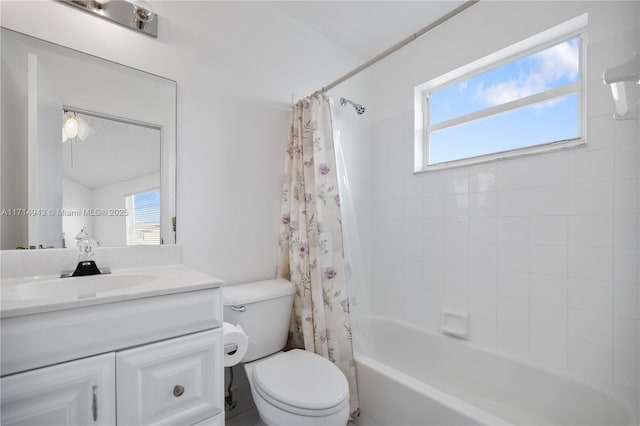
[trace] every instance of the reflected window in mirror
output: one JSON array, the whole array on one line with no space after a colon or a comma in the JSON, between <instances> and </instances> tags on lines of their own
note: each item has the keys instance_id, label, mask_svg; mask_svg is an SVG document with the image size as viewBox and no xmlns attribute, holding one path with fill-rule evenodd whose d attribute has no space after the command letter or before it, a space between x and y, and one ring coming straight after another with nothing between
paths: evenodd
<instances>
[{"instance_id":1,"label":"reflected window in mirror","mask_svg":"<svg viewBox=\"0 0 640 426\"><path fill-rule=\"evenodd\" d=\"M127 214L126 227L126 246L139 245L160 245L160 189L157 188L153 190L129 195L125 197L125 202Z\"/></svg>"}]
</instances>

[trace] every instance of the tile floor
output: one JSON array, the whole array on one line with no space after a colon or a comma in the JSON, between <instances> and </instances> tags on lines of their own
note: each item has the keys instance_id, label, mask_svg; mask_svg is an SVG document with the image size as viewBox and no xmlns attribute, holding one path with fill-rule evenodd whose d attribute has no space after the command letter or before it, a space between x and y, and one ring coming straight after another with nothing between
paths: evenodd
<instances>
[{"instance_id":1,"label":"tile floor","mask_svg":"<svg viewBox=\"0 0 640 426\"><path fill-rule=\"evenodd\" d=\"M258 420L258 415L257 411L255 407L248 410L225 421L225 426L253 426L257 424Z\"/></svg>"},{"instance_id":2,"label":"tile floor","mask_svg":"<svg viewBox=\"0 0 640 426\"><path fill-rule=\"evenodd\" d=\"M225 426L255 426L258 421L258 415L257 411L255 407L254 407L244 412L225 421ZM347 426L357 426L357 422L348 421Z\"/></svg>"}]
</instances>

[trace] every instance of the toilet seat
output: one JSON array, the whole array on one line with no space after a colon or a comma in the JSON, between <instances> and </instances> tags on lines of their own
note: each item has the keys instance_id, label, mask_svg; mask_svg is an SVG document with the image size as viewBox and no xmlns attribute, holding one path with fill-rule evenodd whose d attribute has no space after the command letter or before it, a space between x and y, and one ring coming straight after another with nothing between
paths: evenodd
<instances>
[{"instance_id":1,"label":"toilet seat","mask_svg":"<svg viewBox=\"0 0 640 426\"><path fill-rule=\"evenodd\" d=\"M340 369L328 360L314 353L298 349L294 349L277 355L258 363L254 368L252 375L255 388L259 395L271 404L280 409L298 415L314 417L326 416L340 411L349 401L349 390L347 381ZM313 382L313 386L308 385Z\"/></svg>"}]
</instances>

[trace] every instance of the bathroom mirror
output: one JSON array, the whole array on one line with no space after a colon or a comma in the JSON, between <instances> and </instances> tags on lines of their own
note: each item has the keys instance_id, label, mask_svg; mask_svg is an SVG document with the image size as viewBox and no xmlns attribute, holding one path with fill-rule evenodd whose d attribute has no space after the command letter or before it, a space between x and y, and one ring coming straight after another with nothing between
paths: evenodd
<instances>
[{"instance_id":1,"label":"bathroom mirror","mask_svg":"<svg viewBox=\"0 0 640 426\"><path fill-rule=\"evenodd\" d=\"M176 82L151 74L2 28L1 39L2 70L1 77L2 114L1 119L1 250L22 247L75 247L75 237L83 226L104 246L175 244L174 216L175 212Z\"/></svg>"}]
</instances>

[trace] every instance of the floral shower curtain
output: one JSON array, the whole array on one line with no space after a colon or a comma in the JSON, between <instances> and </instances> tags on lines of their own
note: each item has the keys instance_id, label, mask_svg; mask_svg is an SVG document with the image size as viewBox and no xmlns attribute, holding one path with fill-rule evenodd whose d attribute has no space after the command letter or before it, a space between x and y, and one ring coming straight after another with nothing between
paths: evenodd
<instances>
[{"instance_id":1,"label":"floral shower curtain","mask_svg":"<svg viewBox=\"0 0 640 426\"><path fill-rule=\"evenodd\" d=\"M340 368L347 378L350 390L351 418L359 415L358 395L355 374L348 298L346 286L347 281L343 245L339 195L331 116L330 101L324 94L304 99L296 104L293 109L286 159L282 196L282 217L278 266L278 276L288 279L295 284L294 310L290 326L289 345L314 352L330 360Z\"/></svg>"}]
</instances>

